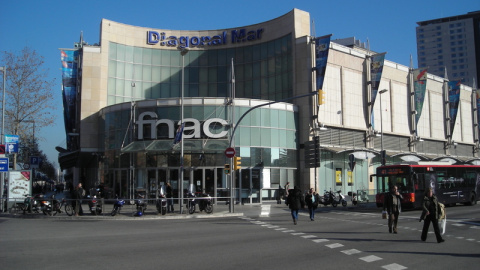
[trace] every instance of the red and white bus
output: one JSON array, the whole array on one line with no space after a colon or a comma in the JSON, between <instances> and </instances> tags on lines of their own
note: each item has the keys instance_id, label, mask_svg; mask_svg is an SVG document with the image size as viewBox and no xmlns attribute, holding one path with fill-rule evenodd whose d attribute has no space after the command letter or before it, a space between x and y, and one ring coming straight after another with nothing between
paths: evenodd
<instances>
[{"instance_id":1,"label":"red and white bus","mask_svg":"<svg viewBox=\"0 0 480 270\"><path fill-rule=\"evenodd\" d=\"M428 187L432 187L436 196L440 202L446 205L454 205L458 203L469 205L476 204L480 194L480 166L474 165L448 165L432 162L420 162L417 164L404 164L381 166L377 168L376 173L370 176L370 182L376 180L376 203L377 207L383 207L384 193L389 192L392 185L397 185L399 190L403 197L402 204L402 209L415 208L421 208L425 192Z\"/></svg>"}]
</instances>

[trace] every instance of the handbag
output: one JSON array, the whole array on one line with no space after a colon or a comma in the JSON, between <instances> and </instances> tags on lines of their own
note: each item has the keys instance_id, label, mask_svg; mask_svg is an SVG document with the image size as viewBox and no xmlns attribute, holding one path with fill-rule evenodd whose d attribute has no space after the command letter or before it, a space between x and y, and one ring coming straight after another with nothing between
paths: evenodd
<instances>
[{"instance_id":1,"label":"handbag","mask_svg":"<svg viewBox=\"0 0 480 270\"><path fill-rule=\"evenodd\" d=\"M384 211L382 211L382 219L386 219L387 217L387 213L384 209Z\"/></svg>"},{"instance_id":2,"label":"handbag","mask_svg":"<svg viewBox=\"0 0 480 270\"><path fill-rule=\"evenodd\" d=\"M441 234L444 235L446 230L446 217L442 219L439 221L440 225L439 223L440 227L439 225L441 232Z\"/></svg>"}]
</instances>

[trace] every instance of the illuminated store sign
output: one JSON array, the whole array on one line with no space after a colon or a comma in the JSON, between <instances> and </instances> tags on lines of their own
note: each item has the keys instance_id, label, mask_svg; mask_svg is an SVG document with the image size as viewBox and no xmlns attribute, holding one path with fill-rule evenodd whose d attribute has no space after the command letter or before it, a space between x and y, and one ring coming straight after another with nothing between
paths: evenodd
<instances>
[{"instance_id":1,"label":"illuminated store sign","mask_svg":"<svg viewBox=\"0 0 480 270\"><path fill-rule=\"evenodd\" d=\"M201 138L201 128L204 135L210 138L222 138L228 136L228 131L223 131L219 133L212 133L210 130L210 126L214 123L223 126L227 125L227 123L224 119L218 118L213 118L205 120L202 125L199 120L192 118L184 118L185 125L184 130L184 138ZM157 132L157 126L162 125L166 125L168 128L168 138L173 139L175 135L174 121L169 119L161 119L157 120L158 118L157 114L153 112L144 112L139 115L137 123L138 127L138 140L144 140L144 126L150 125L150 138L156 139L157 137L156 130ZM144 119L146 115L151 118L148 120ZM181 125L181 121L178 121L177 125Z\"/></svg>"},{"instance_id":2,"label":"illuminated store sign","mask_svg":"<svg viewBox=\"0 0 480 270\"><path fill-rule=\"evenodd\" d=\"M190 47L202 47L207 46L226 45L229 39L232 44L237 43L249 42L261 39L264 29L260 27L260 29L248 31L246 29L234 30L230 31L230 39L228 36L227 30L218 35L210 36L167 36L166 32L159 33L155 31L147 31L147 44L152 45L158 44L162 46L183 48Z\"/></svg>"}]
</instances>

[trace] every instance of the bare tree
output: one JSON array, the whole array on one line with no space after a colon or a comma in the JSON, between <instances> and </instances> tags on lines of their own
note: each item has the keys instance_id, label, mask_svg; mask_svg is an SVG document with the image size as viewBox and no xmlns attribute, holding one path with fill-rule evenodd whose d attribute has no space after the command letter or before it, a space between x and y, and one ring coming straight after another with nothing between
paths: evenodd
<instances>
[{"instance_id":1,"label":"bare tree","mask_svg":"<svg viewBox=\"0 0 480 270\"><path fill-rule=\"evenodd\" d=\"M52 116L52 110L54 109L53 98L55 79L49 79L48 74L49 70L44 67L44 61L43 56L38 55L36 51L28 47L24 47L18 54L11 52L3 52L2 61L7 70L6 82L5 129L6 134L18 135L20 143L24 143L27 147L32 141L34 145L39 137L35 135L35 131L52 124L54 120Z\"/></svg>"}]
</instances>

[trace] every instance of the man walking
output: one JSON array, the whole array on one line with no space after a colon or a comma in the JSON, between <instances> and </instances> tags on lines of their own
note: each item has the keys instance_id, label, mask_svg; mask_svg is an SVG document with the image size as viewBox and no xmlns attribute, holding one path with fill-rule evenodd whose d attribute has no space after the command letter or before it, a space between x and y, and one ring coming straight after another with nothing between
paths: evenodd
<instances>
[{"instance_id":1,"label":"man walking","mask_svg":"<svg viewBox=\"0 0 480 270\"><path fill-rule=\"evenodd\" d=\"M401 200L403 199L402 195L398 192L398 188L395 184L389 193L385 194L383 206L383 210L387 212L388 218L388 223L389 233L393 233L397 234L398 233L397 228L398 218L401 211Z\"/></svg>"}]
</instances>

